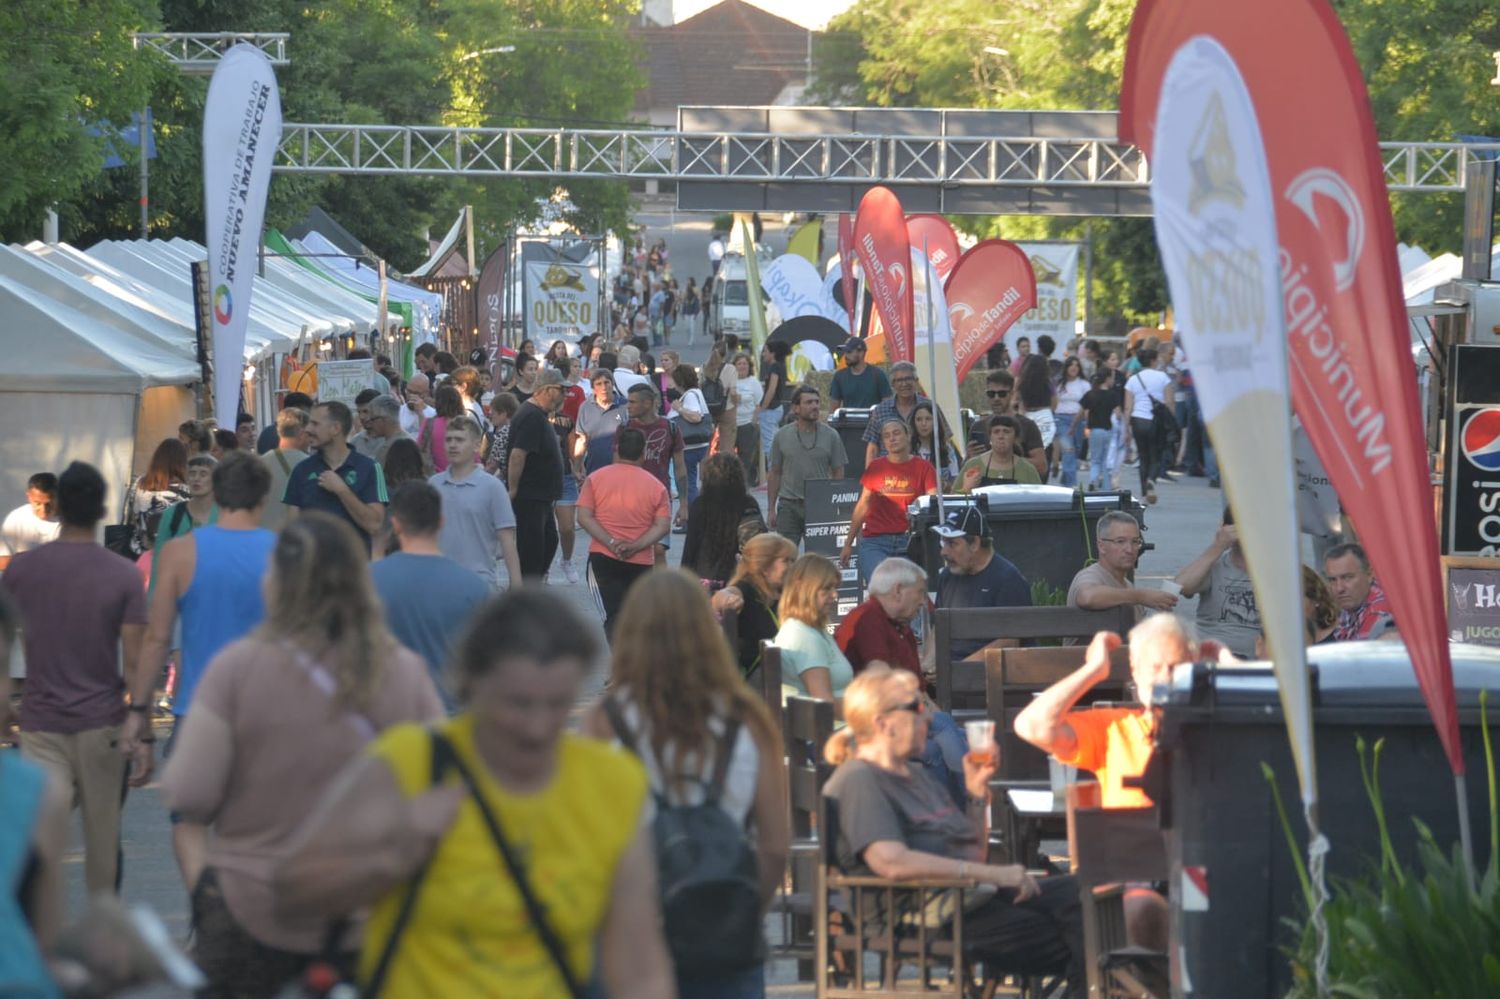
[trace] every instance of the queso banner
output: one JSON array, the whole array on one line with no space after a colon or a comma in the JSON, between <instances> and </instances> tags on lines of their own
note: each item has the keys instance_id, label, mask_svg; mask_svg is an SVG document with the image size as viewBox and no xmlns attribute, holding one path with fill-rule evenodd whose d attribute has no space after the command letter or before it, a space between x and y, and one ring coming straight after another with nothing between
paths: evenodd
<instances>
[{"instance_id":1,"label":"queso banner","mask_svg":"<svg viewBox=\"0 0 1500 999\"><path fill-rule=\"evenodd\" d=\"M594 331L598 320L599 290L597 265L562 261L547 262L528 262L525 266L526 317L526 335L533 339L577 336Z\"/></svg>"}]
</instances>

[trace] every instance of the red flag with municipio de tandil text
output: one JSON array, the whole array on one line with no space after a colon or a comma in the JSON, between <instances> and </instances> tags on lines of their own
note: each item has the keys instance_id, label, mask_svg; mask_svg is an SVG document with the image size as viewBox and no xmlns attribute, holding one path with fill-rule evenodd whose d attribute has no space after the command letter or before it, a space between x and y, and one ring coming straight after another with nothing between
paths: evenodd
<instances>
[{"instance_id":1,"label":"red flag with municipio de tandil text","mask_svg":"<svg viewBox=\"0 0 1500 999\"><path fill-rule=\"evenodd\" d=\"M870 189L862 199L855 219L854 248L865 274L865 281L885 330L889 357L894 362L910 362L914 356L913 290L910 269L910 243L904 215L899 199L889 188L877 186Z\"/></svg>"},{"instance_id":2,"label":"red flag with municipio de tandil text","mask_svg":"<svg viewBox=\"0 0 1500 999\"><path fill-rule=\"evenodd\" d=\"M953 354L960 382L1017 319L1036 305L1037 295L1034 271L1025 251L1010 241L993 239L979 242L962 256L946 281L945 290L953 334Z\"/></svg>"},{"instance_id":3,"label":"red flag with municipio de tandil text","mask_svg":"<svg viewBox=\"0 0 1500 999\"><path fill-rule=\"evenodd\" d=\"M1120 136L1150 150L1162 81L1171 58L1189 38L1205 34L1223 45L1241 71L1260 121L1275 207L1293 405L1361 538L1390 603L1453 773L1463 774L1427 458L1387 192L1371 109L1360 71L1335 12L1324 0L1265 0L1251 5L1192 0L1143 0L1133 19L1121 99ZM1234 308L1232 284L1225 284L1223 307Z\"/></svg>"}]
</instances>

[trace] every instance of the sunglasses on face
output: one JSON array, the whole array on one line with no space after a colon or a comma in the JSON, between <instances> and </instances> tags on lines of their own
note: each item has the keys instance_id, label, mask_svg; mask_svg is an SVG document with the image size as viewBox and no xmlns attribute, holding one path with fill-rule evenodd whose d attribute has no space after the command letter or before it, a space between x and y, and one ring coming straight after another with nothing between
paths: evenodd
<instances>
[{"instance_id":1,"label":"sunglasses on face","mask_svg":"<svg viewBox=\"0 0 1500 999\"><path fill-rule=\"evenodd\" d=\"M986 396L992 399L1005 398L1010 394L1009 390L986 390Z\"/></svg>"},{"instance_id":2,"label":"sunglasses on face","mask_svg":"<svg viewBox=\"0 0 1500 999\"><path fill-rule=\"evenodd\" d=\"M909 702L888 708L886 713L904 711L919 715L923 714L925 710L925 705L921 698L915 698Z\"/></svg>"}]
</instances>

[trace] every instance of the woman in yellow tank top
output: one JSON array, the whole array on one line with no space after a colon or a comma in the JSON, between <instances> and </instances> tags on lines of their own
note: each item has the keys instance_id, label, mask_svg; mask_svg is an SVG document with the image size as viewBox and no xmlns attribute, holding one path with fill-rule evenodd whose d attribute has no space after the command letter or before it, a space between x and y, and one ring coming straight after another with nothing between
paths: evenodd
<instances>
[{"instance_id":1,"label":"woman in yellow tank top","mask_svg":"<svg viewBox=\"0 0 1500 999\"><path fill-rule=\"evenodd\" d=\"M519 863L575 984L598 979L613 999L673 996L672 968L661 934L653 848L643 816L648 784L641 766L630 754L601 742L565 733L581 680L597 652L593 632L566 603L538 588L512 591L481 610L455 653L463 712L439 728L455 761L434 785L434 737L420 725L389 728L309 822L306 844L278 878L282 902L290 908L342 913L373 904L360 956L359 979L368 988L384 958L380 996L564 997L571 991L536 923L460 770L467 770ZM390 945L408 891L414 892L409 914Z\"/></svg>"}]
</instances>

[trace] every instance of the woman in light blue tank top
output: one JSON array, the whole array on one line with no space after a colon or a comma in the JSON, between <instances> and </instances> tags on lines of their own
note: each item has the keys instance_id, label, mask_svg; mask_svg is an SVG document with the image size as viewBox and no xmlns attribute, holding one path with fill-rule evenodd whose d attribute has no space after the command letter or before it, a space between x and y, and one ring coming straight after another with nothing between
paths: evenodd
<instances>
[{"instance_id":1,"label":"woman in light blue tank top","mask_svg":"<svg viewBox=\"0 0 1500 999\"><path fill-rule=\"evenodd\" d=\"M0 995L7 997L54 997L60 994L51 980L20 895L34 855L32 841L46 791L46 774L40 767L21 758L17 751L2 751L0 755L0 866Z\"/></svg>"}]
</instances>

